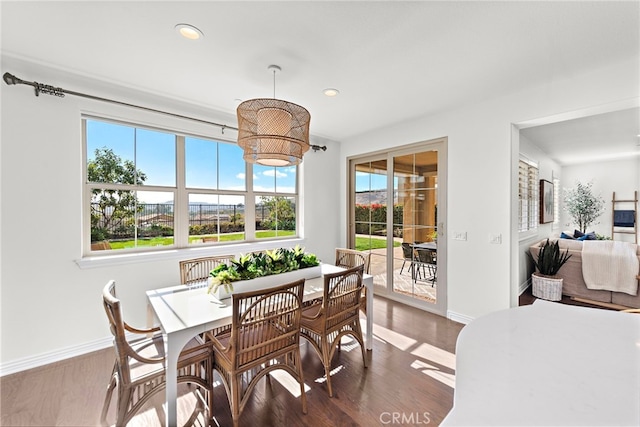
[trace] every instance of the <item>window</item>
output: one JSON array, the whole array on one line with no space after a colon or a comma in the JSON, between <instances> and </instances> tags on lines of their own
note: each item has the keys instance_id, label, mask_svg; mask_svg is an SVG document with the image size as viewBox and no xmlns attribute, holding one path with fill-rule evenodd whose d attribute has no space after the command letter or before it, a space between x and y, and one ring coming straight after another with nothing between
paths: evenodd
<instances>
[{"instance_id":1,"label":"window","mask_svg":"<svg viewBox=\"0 0 640 427\"><path fill-rule=\"evenodd\" d=\"M553 178L554 192L554 219L552 227L554 229L558 229L560 226L560 179L556 178Z\"/></svg>"},{"instance_id":2,"label":"window","mask_svg":"<svg viewBox=\"0 0 640 427\"><path fill-rule=\"evenodd\" d=\"M169 247L177 248L228 242L297 236L296 210L298 198L297 189L297 167L267 167L245 163L242 150L234 143L178 134L165 131L86 117L83 121L86 154L85 207L87 252L111 250L154 250Z\"/></svg>"},{"instance_id":3,"label":"window","mask_svg":"<svg viewBox=\"0 0 640 427\"><path fill-rule=\"evenodd\" d=\"M539 218L539 190L538 169L537 164L528 160L521 159L519 162L518 190L519 188L519 232L523 232L537 229Z\"/></svg>"},{"instance_id":4,"label":"window","mask_svg":"<svg viewBox=\"0 0 640 427\"><path fill-rule=\"evenodd\" d=\"M253 183L255 195L256 238L262 239L264 238L292 236L296 234L296 174L297 170L295 166L278 168L259 165L254 165Z\"/></svg>"}]
</instances>

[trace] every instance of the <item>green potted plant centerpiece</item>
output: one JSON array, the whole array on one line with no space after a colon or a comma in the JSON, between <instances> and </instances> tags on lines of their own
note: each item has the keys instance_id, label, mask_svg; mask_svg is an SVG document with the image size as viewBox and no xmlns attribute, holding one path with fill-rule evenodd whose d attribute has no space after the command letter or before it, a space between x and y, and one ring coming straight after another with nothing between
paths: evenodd
<instances>
[{"instance_id":1,"label":"green potted plant centerpiece","mask_svg":"<svg viewBox=\"0 0 640 427\"><path fill-rule=\"evenodd\" d=\"M532 259L537 271L532 274L532 288L534 296L540 298L553 301L559 301L562 297L562 285L563 279L556 276L559 271L572 255L570 255L568 250L561 252L558 241L551 242L548 238L545 243L540 247L537 259L527 252Z\"/></svg>"},{"instance_id":2,"label":"green potted plant centerpiece","mask_svg":"<svg viewBox=\"0 0 640 427\"><path fill-rule=\"evenodd\" d=\"M320 263L315 254L307 253L297 244L295 248L282 248L255 253L250 253L231 260L230 265L221 264L210 272L208 293L216 296L220 299L230 297L234 289L234 283L239 284L238 289L244 291L255 290L303 278L307 279L321 276ZM271 276L286 274L275 279Z\"/></svg>"}]
</instances>

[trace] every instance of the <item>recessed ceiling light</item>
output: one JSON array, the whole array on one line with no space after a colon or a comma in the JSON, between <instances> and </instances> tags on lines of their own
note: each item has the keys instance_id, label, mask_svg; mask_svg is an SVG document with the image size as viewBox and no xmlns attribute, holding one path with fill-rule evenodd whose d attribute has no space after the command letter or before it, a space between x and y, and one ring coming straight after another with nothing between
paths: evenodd
<instances>
[{"instance_id":1,"label":"recessed ceiling light","mask_svg":"<svg viewBox=\"0 0 640 427\"><path fill-rule=\"evenodd\" d=\"M328 88L322 91L326 96L330 97L334 97L338 95L339 93L340 92L336 89L332 88Z\"/></svg>"},{"instance_id":2,"label":"recessed ceiling light","mask_svg":"<svg viewBox=\"0 0 640 427\"><path fill-rule=\"evenodd\" d=\"M201 30L194 26L189 24L177 24L174 29L182 36L188 39L193 40L197 40L205 36L204 35Z\"/></svg>"}]
</instances>

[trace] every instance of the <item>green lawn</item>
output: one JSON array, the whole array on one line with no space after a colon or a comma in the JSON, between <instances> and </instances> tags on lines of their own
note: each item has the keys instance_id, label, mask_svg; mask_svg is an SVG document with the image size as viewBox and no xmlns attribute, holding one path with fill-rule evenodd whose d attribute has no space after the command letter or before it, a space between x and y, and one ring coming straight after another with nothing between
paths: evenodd
<instances>
[{"instance_id":1,"label":"green lawn","mask_svg":"<svg viewBox=\"0 0 640 427\"><path fill-rule=\"evenodd\" d=\"M386 238L356 236L356 250L364 251L372 249L381 249L386 247ZM138 240L138 247L165 246L173 245L173 237L155 237L157 238L142 239ZM277 236L275 230L262 230L256 232L256 238L261 239L279 237L295 236L295 231L285 231L281 230L277 231ZM244 238L244 232L234 233L221 234L218 240L222 242L235 241L242 241ZM119 249L134 248L134 240L128 240L124 241L110 241L112 249ZM204 236L189 236L190 243L201 238ZM394 241L394 247L400 246L399 242Z\"/></svg>"},{"instance_id":2,"label":"green lawn","mask_svg":"<svg viewBox=\"0 0 640 427\"><path fill-rule=\"evenodd\" d=\"M372 249L381 249L386 247L386 238L366 237L356 236L356 245L355 249L360 251L364 251ZM394 241L393 247L397 247L400 246L400 242Z\"/></svg>"},{"instance_id":3,"label":"green lawn","mask_svg":"<svg viewBox=\"0 0 640 427\"><path fill-rule=\"evenodd\" d=\"M172 245L174 240L173 237L154 237L156 238L142 239L137 240L137 247L167 246ZM280 230L276 232L275 230L263 230L259 231L256 231L256 238L260 239L278 237L286 237L295 235L295 231L288 231ZM244 232L240 232L236 233L221 234L218 240L222 242L235 241L240 241L244 240ZM110 241L111 249L126 249L135 247L134 240L115 241ZM204 236L189 236L189 242L191 243L196 240L200 239Z\"/></svg>"}]
</instances>

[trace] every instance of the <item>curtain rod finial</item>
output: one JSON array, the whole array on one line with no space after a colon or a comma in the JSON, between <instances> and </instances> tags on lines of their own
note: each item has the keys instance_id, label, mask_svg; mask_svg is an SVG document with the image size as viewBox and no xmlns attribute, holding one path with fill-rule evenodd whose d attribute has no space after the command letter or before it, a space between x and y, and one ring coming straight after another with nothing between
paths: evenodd
<instances>
[{"instance_id":1,"label":"curtain rod finial","mask_svg":"<svg viewBox=\"0 0 640 427\"><path fill-rule=\"evenodd\" d=\"M3 75L3 79L7 85L16 85L19 81L19 79L15 76L7 72L6 71Z\"/></svg>"}]
</instances>

